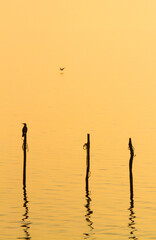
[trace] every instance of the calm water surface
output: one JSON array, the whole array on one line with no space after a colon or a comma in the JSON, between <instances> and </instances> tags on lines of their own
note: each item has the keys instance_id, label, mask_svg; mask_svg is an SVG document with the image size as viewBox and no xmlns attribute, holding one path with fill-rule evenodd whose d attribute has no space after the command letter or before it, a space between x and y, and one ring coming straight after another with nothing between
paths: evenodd
<instances>
[{"instance_id":1,"label":"calm water surface","mask_svg":"<svg viewBox=\"0 0 156 240\"><path fill-rule=\"evenodd\" d=\"M69 129L54 134L51 128L45 125L44 131L37 132L31 123L28 126L28 144L29 150L27 153L27 185L23 190L22 181L22 175L23 159L21 130L22 126L20 124L14 128L11 124L2 144L0 163L1 174L0 178L1 188L1 206L0 239L32 239L36 240L51 239L69 239L73 240L88 239L113 239L156 239L156 193L155 172L156 168L154 143L155 143L154 130L147 129L146 138L144 138L145 131L134 131L135 139L132 138L132 142L135 148L135 156L133 162L134 200L133 205L130 200L129 171L128 166L130 154L128 147L128 136L123 132L116 129L110 129L109 134L113 136L107 138L108 134L102 130L96 132L91 130L91 173L89 179L89 191L86 193L86 184L85 180L86 170L86 152L83 148L83 144L87 141L87 133L82 129L77 130Z\"/></svg>"}]
</instances>

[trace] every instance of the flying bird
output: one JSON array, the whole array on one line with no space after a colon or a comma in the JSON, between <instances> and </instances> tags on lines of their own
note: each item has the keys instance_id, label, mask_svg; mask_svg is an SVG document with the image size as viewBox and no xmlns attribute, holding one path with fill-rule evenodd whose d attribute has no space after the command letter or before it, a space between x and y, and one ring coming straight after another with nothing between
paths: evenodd
<instances>
[{"instance_id":1,"label":"flying bird","mask_svg":"<svg viewBox=\"0 0 156 240\"><path fill-rule=\"evenodd\" d=\"M60 66L60 71L62 71L66 68L65 67L61 68Z\"/></svg>"},{"instance_id":2,"label":"flying bird","mask_svg":"<svg viewBox=\"0 0 156 240\"><path fill-rule=\"evenodd\" d=\"M22 137L24 137L26 135L27 131L27 127L26 123L23 123L24 127L23 125L22 133Z\"/></svg>"}]
</instances>

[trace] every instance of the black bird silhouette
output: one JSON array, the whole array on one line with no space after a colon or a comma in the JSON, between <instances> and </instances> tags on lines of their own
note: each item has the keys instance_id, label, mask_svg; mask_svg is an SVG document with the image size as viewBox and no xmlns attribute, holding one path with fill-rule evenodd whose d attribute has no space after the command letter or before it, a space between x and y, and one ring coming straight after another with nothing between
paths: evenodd
<instances>
[{"instance_id":1,"label":"black bird silhouette","mask_svg":"<svg viewBox=\"0 0 156 240\"><path fill-rule=\"evenodd\" d=\"M27 131L27 127L26 123L23 123L24 127L23 125L22 133L22 137L24 137L26 135Z\"/></svg>"},{"instance_id":2,"label":"black bird silhouette","mask_svg":"<svg viewBox=\"0 0 156 240\"><path fill-rule=\"evenodd\" d=\"M60 71L62 71L66 68L65 67L61 68L60 66Z\"/></svg>"}]
</instances>

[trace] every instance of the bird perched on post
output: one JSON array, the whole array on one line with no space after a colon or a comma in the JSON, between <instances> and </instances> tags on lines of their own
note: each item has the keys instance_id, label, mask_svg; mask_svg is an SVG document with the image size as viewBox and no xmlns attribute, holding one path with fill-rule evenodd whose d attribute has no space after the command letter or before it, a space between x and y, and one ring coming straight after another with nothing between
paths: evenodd
<instances>
[{"instance_id":1,"label":"bird perched on post","mask_svg":"<svg viewBox=\"0 0 156 240\"><path fill-rule=\"evenodd\" d=\"M24 127L23 125L22 133L22 137L24 137L26 135L27 131L27 127L26 123L23 123Z\"/></svg>"}]
</instances>

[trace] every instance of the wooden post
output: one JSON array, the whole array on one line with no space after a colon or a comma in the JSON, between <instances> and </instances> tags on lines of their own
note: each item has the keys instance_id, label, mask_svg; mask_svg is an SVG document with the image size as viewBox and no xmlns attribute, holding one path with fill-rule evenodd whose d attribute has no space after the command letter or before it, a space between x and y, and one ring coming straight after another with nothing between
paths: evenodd
<instances>
[{"instance_id":1,"label":"wooden post","mask_svg":"<svg viewBox=\"0 0 156 240\"><path fill-rule=\"evenodd\" d=\"M23 185L26 186L26 150L27 142L27 138L26 134L24 135L23 146L24 155L23 168Z\"/></svg>"},{"instance_id":2,"label":"wooden post","mask_svg":"<svg viewBox=\"0 0 156 240\"><path fill-rule=\"evenodd\" d=\"M132 207L131 205L132 208L133 206L133 178L132 167L133 163L134 151L134 147L133 149L131 138L129 138L129 145L130 155L129 166L129 170L130 184L130 198Z\"/></svg>"},{"instance_id":3,"label":"wooden post","mask_svg":"<svg viewBox=\"0 0 156 240\"><path fill-rule=\"evenodd\" d=\"M90 134L87 134L87 145L86 143L87 150L86 165L86 194L89 194L89 181L90 167Z\"/></svg>"},{"instance_id":4,"label":"wooden post","mask_svg":"<svg viewBox=\"0 0 156 240\"><path fill-rule=\"evenodd\" d=\"M86 208L86 215L85 215L87 223L88 223L88 225L91 229L92 230L94 229L93 225L93 221L91 221L91 215L93 212L91 209L90 205L91 199L89 189L89 185L90 169L90 134L87 134L87 143L85 143L83 147L84 147L84 150L85 148L87 152L86 161L86 202L87 202L85 206ZM85 235L90 236L90 234L87 234Z\"/></svg>"},{"instance_id":5,"label":"wooden post","mask_svg":"<svg viewBox=\"0 0 156 240\"><path fill-rule=\"evenodd\" d=\"M23 144L24 159L23 164L23 186L26 187L26 157L27 143L27 127L26 123L22 123L24 124L24 126L22 130Z\"/></svg>"},{"instance_id":6,"label":"wooden post","mask_svg":"<svg viewBox=\"0 0 156 240\"><path fill-rule=\"evenodd\" d=\"M136 215L135 217L134 206L134 200L133 196L134 198L133 189L133 176L132 169L134 154L134 147L133 147L131 138L129 138L129 145L130 155L129 166L129 170L130 186L130 204L129 211L130 209L129 219L130 221L128 225L129 226L131 230L130 231L130 237L128 238L133 239L137 239L135 235L136 228L135 225L135 219Z\"/></svg>"}]
</instances>

